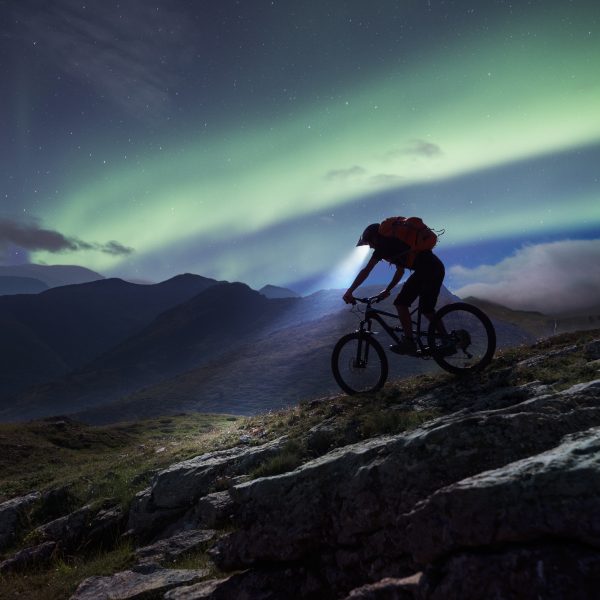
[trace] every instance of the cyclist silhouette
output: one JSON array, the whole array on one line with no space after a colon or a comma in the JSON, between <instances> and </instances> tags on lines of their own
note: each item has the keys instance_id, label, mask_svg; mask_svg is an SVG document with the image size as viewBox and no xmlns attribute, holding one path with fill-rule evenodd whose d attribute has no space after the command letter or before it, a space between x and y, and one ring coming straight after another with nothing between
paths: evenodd
<instances>
[{"instance_id":1,"label":"cyclist silhouette","mask_svg":"<svg viewBox=\"0 0 600 600\"><path fill-rule=\"evenodd\" d=\"M412 325L409 307L419 297L421 311L430 321L434 318L435 308L445 274L445 269L441 260L430 250L415 251L405 242L395 237L384 236L379 233L380 223L374 223L365 228L356 246L367 245L375 251L364 268L359 271L353 282L343 296L345 303L355 303L353 293L363 283L380 260L385 260L397 268L388 286L378 294L378 300L382 300L390 295L391 291L401 280L406 268L411 269L413 272L404 284L394 303L402 326L403 338L400 343L390 346L390 350L399 354L416 355L417 348L412 331Z\"/></svg>"}]
</instances>

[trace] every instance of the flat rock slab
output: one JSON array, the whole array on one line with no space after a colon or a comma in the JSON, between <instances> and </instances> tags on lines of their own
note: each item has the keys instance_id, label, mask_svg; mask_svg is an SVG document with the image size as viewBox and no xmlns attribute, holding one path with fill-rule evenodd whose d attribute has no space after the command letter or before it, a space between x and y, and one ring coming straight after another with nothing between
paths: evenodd
<instances>
[{"instance_id":1,"label":"flat rock slab","mask_svg":"<svg viewBox=\"0 0 600 600\"><path fill-rule=\"evenodd\" d=\"M219 590L227 586L228 578L223 579L215 579L202 582L189 586L183 586L172 590L165 594L165 600L198 600L214 598L219 594Z\"/></svg>"},{"instance_id":2,"label":"flat rock slab","mask_svg":"<svg viewBox=\"0 0 600 600\"><path fill-rule=\"evenodd\" d=\"M186 553L203 547L206 543L215 538L216 534L215 530L192 530L182 532L169 538L161 540L151 545L140 548L135 552L136 556L141 563L148 563L174 560Z\"/></svg>"},{"instance_id":3,"label":"flat rock slab","mask_svg":"<svg viewBox=\"0 0 600 600\"><path fill-rule=\"evenodd\" d=\"M14 498L0 504L0 551L9 546L14 541L19 522L19 520L27 509L41 498L40 492L34 492L25 496Z\"/></svg>"},{"instance_id":4,"label":"flat rock slab","mask_svg":"<svg viewBox=\"0 0 600 600\"><path fill-rule=\"evenodd\" d=\"M153 482L151 494L154 507L161 509L170 509L190 506L196 499L209 493L211 487L217 478L223 476L233 476L246 473L267 459L279 453L287 439L283 437L256 447L236 447L231 449L207 453L199 456L173 465L159 473Z\"/></svg>"},{"instance_id":5,"label":"flat rock slab","mask_svg":"<svg viewBox=\"0 0 600 600\"><path fill-rule=\"evenodd\" d=\"M463 480L439 490L417 506L408 517L407 544L417 563L426 564L460 549L477 548L505 543L527 543L549 539L571 540L600 550L600 427L564 437L562 444L545 452Z\"/></svg>"},{"instance_id":6,"label":"flat rock slab","mask_svg":"<svg viewBox=\"0 0 600 600\"><path fill-rule=\"evenodd\" d=\"M228 491L223 491L210 494L199 499L195 506L186 513L184 520L193 524L197 528L204 528L209 529L213 527L218 527L228 521L230 516L234 509L234 503Z\"/></svg>"},{"instance_id":7,"label":"flat rock slab","mask_svg":"<svg viewBox=\"0 0 600 600\"><path fill-rule=\"evenodd\" d=\"M131 600L157 596L179 586L194 584L208 575L208 570L180 570L156 568L141 572L132 570L121 572L111 576L88 578L80 584L71 600Z\"/></svg>"},{"instance_id":8,"label":"flat rock slab","mask_svg":"<svg viewBox=\"0 0 600 600\"><path fill-rule=\"evenodd\" d=\"M304 600L309 598L313 600L325 600L331 598L330 590L324 590L321 582L312 577L304 567L289 567L280 568L265 568L235 573L227 578L208 580L189 586L183 586L169 592L164 596L165 600Z\"/></svg>"},{"instance_id":9,"label":"flat rock slab","mask_svg":"<svg viewBox=\"0 0 600 600\"><path fill-rule=\"evenodd\" d=\"M591 600L599 597L600 583L600 553L588 547L562 541L554 543L547 541L541 546L508 547L504 550L483 553L467 552L454 555L434 569L429 569L425 572L415 596L415 600L539 599L548 600Z\"/></svg>"},{"instance_id":10,"label":"flat rock slab","mask_svg":"<svg viewBox=\"0 0 600 600\"><path fill-rule=\"evenodd\" d=\"M33 547L25 548L13 556L1 562L0 563L0 574L28 567L34 564L39 564L48 561L52 558L56 546L56 542L46 542Z\"/></svg>"},{"instance_id":11,"label":"flat rock slab","mask_svg":"<svg viewBox=\"0 0 600 600\"><path fill-rule=\"evenodd\" d=\"M386 578L378 582L372 584L368 584L352 591L345 600L415 600L422 574L418 573L409 577L400 579L396 578Z\"/></svg>"}]
</instances>

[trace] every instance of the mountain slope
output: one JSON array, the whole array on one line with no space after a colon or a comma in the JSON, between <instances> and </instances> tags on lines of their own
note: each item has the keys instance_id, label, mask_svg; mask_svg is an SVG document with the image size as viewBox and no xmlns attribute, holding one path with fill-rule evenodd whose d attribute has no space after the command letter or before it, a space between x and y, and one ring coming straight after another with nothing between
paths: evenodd
<instances>
[{"instance_id":1,"label":"mountain slope","mask_svg":"<svg viewBox=\"0 0 600 600\"><path fill-rule=\"evenodd\" d=\"M88 283L58 287L36 295L0 296L0 313L4 327L0 342L0 393L5 397L30 385L61 376L87 362L139 330L163 311L184 301L215 284L215 280L193 275L181 275L159 284L145 285L129 283L119 279L104 279ZM46 350L40 353L33 350L36 346ZM30 352L23 354L23 346L31 348Z\"/></svg>"},{"instance_id":2,"label":"mountain slope","mask_svg":"<svg viewBox=\"0 0 600 600\"><path fill-rule=\"evenodd\" d=\"M79 411L100 402L105 403L173 374L179 373L193 365L202 365L222 353L254 338L276 318L286 306L286 300L270 300L241 283L221 283L210 287L190 300L163 313L143 329L81 369L58 381L34 387L20 394L2 414L3 419L23 418Z\"/></svg>"},{"instance_id":3,"label":"mountain slope","mask_svg":"<svg viewBox=\"0 0 600 600\"><path fill-rule=\"evenodd\" d=\"M514 310L498 304L477 298L469 297L464 300L479 307L491 316L500 319L513 323L527 331L537 338L550 336L573 331L595 329L600 325L600 306L582 313L544 314L539 312Z\"/></svg>"},{"instance_id":4,"label":"mountain slope","mask_svg":"<svg viewBox=\"0 0 600 600\"><path fill-rule=\"evenodd\" d=\"M111 422L188 411L252 414L296 403L301 399L339 391L331 375L330 360L332 348L341 336L357 327L361 313L341 302L341 290L322 291L306 298L269 300L242 284L221 284L213 287L189 301L162 314L144 329L81 369L60 381L31 389L19 397L13 408L2 413L2 419L20 419L60 413L74 414L88 422ZM433 361L399 357L389 354L390 379L439 370ZM512 324L496 321L499 347L514 346L530 339ZM440 301L446 303L457 299L444 289ZM395 312L390 298L378 306L384 310ZM379 288L365 287L360 292L365 295L374 295ZM381 341L385 348L391 341L382 333Z\"/></svg>"}]
</instances>

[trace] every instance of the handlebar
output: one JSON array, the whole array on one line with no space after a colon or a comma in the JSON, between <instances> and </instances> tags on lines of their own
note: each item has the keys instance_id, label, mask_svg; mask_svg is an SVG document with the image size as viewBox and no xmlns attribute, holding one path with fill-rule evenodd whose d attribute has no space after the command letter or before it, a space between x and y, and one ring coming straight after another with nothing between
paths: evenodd
<instances>
[{"instance_id":1,"label":"handlebar","mask_svg":"<svg viewBox=\"0 0 600 600\"><path fill-rule=\"evenodd\" d=\"M381 300L377 294L376 296L363 298L358 298L354 297L354 301L362 303L369 305L373 303L377 303L381 301Z\"/></svg>"}]
</instances>

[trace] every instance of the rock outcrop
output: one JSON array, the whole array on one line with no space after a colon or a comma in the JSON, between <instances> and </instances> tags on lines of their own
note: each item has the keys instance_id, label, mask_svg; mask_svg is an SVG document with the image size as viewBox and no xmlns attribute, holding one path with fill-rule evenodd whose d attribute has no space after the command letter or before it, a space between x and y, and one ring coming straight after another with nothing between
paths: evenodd
<instances>
[{"instance_id":1,"label":"rock outcrop","mask_svg":"<svg viewBox=\"0 0 600 600\"><path fill-rule=\"evenodd\" d=\"M103 600L130 599L156 597L175 587L193 583L207 576L207 570L197 570L163 569L152 565L135 570L125 571L112 576L100 577L91 577L82 582L73 596L71 600Z\"/></svg>"},{"instance_id":2,"label":"rock outcrop","mask_svg":"<svg viewBox=\"0 0 600 600\"><path fill-rule=\"evenodd\" d=\"M151 537L190 510L190 518L196 523L188 525L182 524L182 529L199 524L202 519L195 504L202 498L213 492L218 484L224 485L234 477L246 474L263 462L281 451L285 439L281 438L260 446L250 447L237 447L227 450L212 452L176 464L156 475L151 486L138 494L130 510L128 526L132 535L141 539ZM220 508L207 506L207 510L218 519Z\"/></svg>"},{"instance_id":3,"label":"rock outcrop","mask_svg":"<svg viewBox=\"0 0 600 600\"><path fill-rule=\"evenodd\" d=\"M286 450L285 437L256 446L241 445L231 449L202 454L156 473L150 486L136 497L125 520L114 507L84 508L39 527L36 545L2 563L7 571L48 559L57 551L85 547L94 531L120 531L136 544L132 568L109 577L94 577L82 582L73 598L77 600L110 598L163 597L167 600L230 599L465 600L487 598L594 599L600 586L600 395L599 339L585 343L543 348L527 358L498 364L484 377L462 380L447 379L406 400L398 399L395 410L436 416L415 429L392 435L381 435L328 450L339 439L338 406L319 424L305 427L303 442L308 454L301 466L285 473L257 478L257 469ZM530 373L549 370L556 361L576 361L585 377L575 383L533 379ZM189 553L204 557L196 570L166 568ZM3 504L6 524L35 497Z\"/></svg>"},{"instance_id":4,"label":"rock outcrop","mask_svg":"<svg viewBox=\"0 0 600 600\"><path fill-rule=\"evenodd\" d=\"M10 545L15 539L20 525L20 521L30 507L40 500L41 496L40 492L33 492L28 495L12 499L0 504L0 552Z\"/></svg>"},{"instance_id":5,"label":"rock outcrop","mask_svg":"<svg viewBox=\"0 0 600 600\"><path fill-rule=\"evenodd\" d=\"M238 530L218 542L212 554L222 569L237 569L266 564L283 564L320 557L315 571L326 580L326 588L341 593L351 586L385 577L405 576L436 559L437 555L415 550L415 540L425 540L414 516L411 520L406 517L420 502L437 498L436 491L491 469L499 468L524 458L534 465L545 460L543 453L561 445L564 436L595 424L600 426L600 380L577 385L558 393L535 395L535 387L529 386L531 397L512 406L444 417L410 433L378 438L336 450L289 473L248 482L232 488L231 494L238 507ZM579 485L588 490L590 503L600 500L600 490L593 481L584 476ZM516 497L504 498L497 498L518 507L525 525L529 512ZM428 532L433 535L438 506L429 511ZM580 449L572 455L580 461L585 459ZM463 504L468 515L472 504ZM582 472L574 467L573 478ZM474 518L465 516L465 521L477 522ZM483 501L479 510L487 514ZM539 531L537 538L542 539L546 533ZM438 547L434 538L430 547Z\"/></svg>"}]
</instances>

